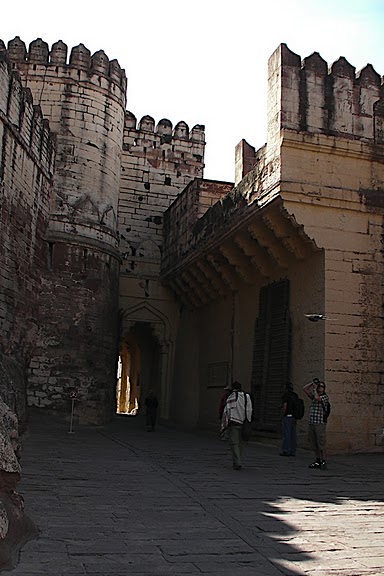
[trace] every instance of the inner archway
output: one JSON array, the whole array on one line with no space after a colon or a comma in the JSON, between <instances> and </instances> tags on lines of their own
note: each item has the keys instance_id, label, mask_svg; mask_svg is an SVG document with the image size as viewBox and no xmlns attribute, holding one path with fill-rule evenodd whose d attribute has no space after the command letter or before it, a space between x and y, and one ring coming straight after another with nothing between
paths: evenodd
<instances>
[{"instance_id":1,"label":"inner archway","mask_svg":"<svg viewBox=\"0 0 384 576\"><path fill-rule=\"evenodd\" d=\"M132 325L129 332L125 334L120 344L119 367L117 389L117 413L135 415L139 413L145 398L149 391L152 389L160 401L161 387L160 346L157 338L153 333L152 327L150 323L137 321Z\"/></svg>"}]
</instances>

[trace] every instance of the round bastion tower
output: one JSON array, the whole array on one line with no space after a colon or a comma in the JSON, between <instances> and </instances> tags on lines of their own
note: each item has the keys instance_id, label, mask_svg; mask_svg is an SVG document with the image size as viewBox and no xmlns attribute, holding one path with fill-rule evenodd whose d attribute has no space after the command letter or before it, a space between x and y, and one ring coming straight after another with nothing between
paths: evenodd
<instances>
[{"instance_id":1,"label":"round bastion tower","mask_svg":"<svg viewBox=\"0 0 384 576\"><path fill-rule=\"evenodd\" d=\"M40 106L56 138L56 154L53 197L47 241L47 266L39 308L39 337L30 366L28 389L28 404L69 414L70 395L77 395L76 414L82 423L100 423L110 418L115 408L116 365L117 361L119 263L117 229L117 213L126 93L126 76L116 60L110 61L102 50L92 55L83 44L73 48L67 62L67 46L60 40L50 48L40 38L31 43L28 52L24 43L18 37L8 43L8 53L14 67L18 69L24 85L30 88L35 104Z\"/></svg>"}]
</instances>

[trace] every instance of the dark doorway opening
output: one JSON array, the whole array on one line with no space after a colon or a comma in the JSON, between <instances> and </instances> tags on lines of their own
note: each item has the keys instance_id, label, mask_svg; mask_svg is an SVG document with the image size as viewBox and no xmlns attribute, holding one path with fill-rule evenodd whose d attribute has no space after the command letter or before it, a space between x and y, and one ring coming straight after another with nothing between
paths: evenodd
<instances>
[{"instance_id":1,"label":"dark doorway opening","mask_svg":"<svg viewBox=\"0 0 384 576\"><path fill-rule=\"evenodd\" d=\"M117 406L116 411L120 414L136 415L140 412L142 401L149 390L153 390L159 398L160 394L160 347L157 339L153 333L151 324L146 322L136 322L128 333L123 338L120 344L120 349L117 379L116 400Z\"/></svg>"},{"instance_id":2,"label":"dark doorway opening","mask_svg":"<svg viewBox=\"0 0 384 576\"><path fill-rule=\"evenodd\" d=\"M256 321L254 339L252 378L252 391L255 402L254 416L256 429L261 431L276 432L280 430L280 412L281 400L285 384L290 378L291 342L291 326L289 310L289 280L283 280L263 287L260 292L259 316Z\"/></svg>"}]
</instances>

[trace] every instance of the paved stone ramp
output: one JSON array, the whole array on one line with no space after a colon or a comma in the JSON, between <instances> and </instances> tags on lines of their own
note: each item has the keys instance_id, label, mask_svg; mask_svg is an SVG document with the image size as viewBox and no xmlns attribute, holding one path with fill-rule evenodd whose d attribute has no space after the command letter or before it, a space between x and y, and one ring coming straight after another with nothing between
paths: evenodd
<instances>
[{"instance_id":1,"label":"paved stone ramp","mask_svg":"<svg viewBox=\"0 0 384 576\"><path fill-rule=\"evenodd\" d=\"M110 425L100 428L75 428L75 434L69 434L66 426L55 424L44 417L32 423L22 460L24 477L19 488L26 498L26 511L40 528L41 536L23 547L18 567L7 573L13 576L170 576L174 575L253 576L307 575L314 576L384 576L384 527L383 454L331 458L328 471L308 470L311 455L303 451L295 458L282 458L275 447L251 442L246 453L243 471L232 471L228 445L211 434L180 432L161 427L154 433L147 433L140 417L117 417Z\"/></svg>"}]
</instances>

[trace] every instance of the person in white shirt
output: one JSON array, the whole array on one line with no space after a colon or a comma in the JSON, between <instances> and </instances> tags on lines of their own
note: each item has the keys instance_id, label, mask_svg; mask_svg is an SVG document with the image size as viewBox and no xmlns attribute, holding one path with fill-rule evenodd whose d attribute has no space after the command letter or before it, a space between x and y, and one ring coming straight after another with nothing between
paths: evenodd
<instances>
[{"instance_id":1,"label":"person in white shirt","mask_svg":"<svg viewBox=\"0 0 384 576\"><path fill-rule=\"evenodd\" d=\"M234 381L232 384L232 392L228 397L224 409L221 430L228 430L228 437L233 463L233 468L239 471L242 467L242 452L243 446L242 431L244 420L252 421L252 402L249 394L243 392L240 382Z\"/></svg>"}]
</instances>

